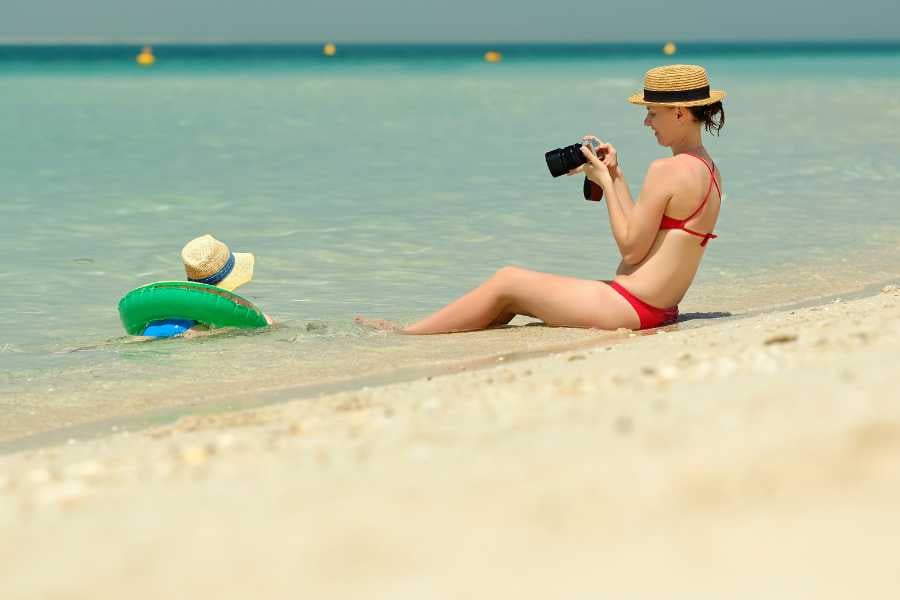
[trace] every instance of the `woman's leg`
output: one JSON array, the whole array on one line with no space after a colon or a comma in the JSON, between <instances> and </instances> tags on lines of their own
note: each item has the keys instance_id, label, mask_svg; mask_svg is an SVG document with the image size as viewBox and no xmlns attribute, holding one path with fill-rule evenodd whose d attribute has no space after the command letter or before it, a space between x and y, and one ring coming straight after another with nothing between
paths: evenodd
<instances>
[{"instance_id":1,"label":"woman's leg","mask_svg":"<svg viewBox=\"0 0 900 600\"><path fill-rule=\"evenodd\" d=\"M481 285L428 317L405 328L404 333L421 334L477 330L506 323L517 314L525 314L542 320L549 325L608 329L612 330L622 327L639 329L639 321L636 313L627 301L605 283L533 271L515 267L505 267Z\"/></svg>"}]
</instances>

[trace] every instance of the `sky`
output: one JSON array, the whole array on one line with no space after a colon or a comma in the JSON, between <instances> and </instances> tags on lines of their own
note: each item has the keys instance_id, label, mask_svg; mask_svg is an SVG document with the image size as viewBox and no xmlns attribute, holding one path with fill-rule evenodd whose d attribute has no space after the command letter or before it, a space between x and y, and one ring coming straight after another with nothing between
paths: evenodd
<instances>
[{"instance_id":1,"label":"sky","mask_svg":"<svg viewBox=\"0 0 900 600\"><path fill-rule=\"evenodd\" d=\"M161 42L273 42L319 43L326 41L370 43L411 42L569 42L787 40L900 40L900 0L855 0L851 2L831 0L655 0L570 2L543 0L143 0L0 0L0 41Z\"/></svg>"}]
</instances>

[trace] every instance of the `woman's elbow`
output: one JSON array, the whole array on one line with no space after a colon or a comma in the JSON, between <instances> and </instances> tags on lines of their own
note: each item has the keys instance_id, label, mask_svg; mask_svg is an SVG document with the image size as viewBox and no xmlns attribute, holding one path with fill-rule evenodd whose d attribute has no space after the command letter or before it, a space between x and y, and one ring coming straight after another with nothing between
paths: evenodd
<instances>
[{"instance_id":1,"label":"woman's elbow","mask_svg":"<svg viewBox=\"0 0 900 600\"><path fill-rule=\"evenodd\" d=\"M633 267L639 265L644 259L646 255L646 252L639 252L634 250L630 250L622 253L622 257L623 263L629 267Z\"/></svg>"}]
</instances>

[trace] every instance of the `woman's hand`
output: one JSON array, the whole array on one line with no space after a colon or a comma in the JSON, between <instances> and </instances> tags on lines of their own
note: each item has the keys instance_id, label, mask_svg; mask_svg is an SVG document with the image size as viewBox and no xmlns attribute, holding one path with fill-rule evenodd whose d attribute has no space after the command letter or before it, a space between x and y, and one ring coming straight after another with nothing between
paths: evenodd
<instances>
[{"instance_id":1,"label":"woman's hand","mask_svg":"<svg viewBox=\"0 0 900 600\"><path fill-rule=\"evenodd\" d=\"M617 151L612 145L605 142L595 135L587 135L582 137L584 144L582 148L583 152L585 147L592 148L597 147L596 154L599 159L607 168L611 177L614 178L620 176ZM569 171L566 175L574 175L583 173L585 169L585 164Z\"/></svg>"},{"instance_id":2,"label":"woman's hand","mask_svg":"<svg viewBox=\"0 0 900 600\"><path fill-rule=\"evenodd\" d=\"M580 167L585 176L591 181L599 185L605 190L612 185L612 177L609 167L595 154L590 146L583 145L580 150L587 160L585 164Z\"/></svg>"},{"instance_id":3,"label":"woman's hand","mask_svg":"<svg viewBox=\"0 0 900 600\"><path fill-rule=\"evenodd\" d=\"M617 151L611 144L604 142L595 136L586 136L582 139L585 141L594 140L598 141L596 153L607 168L612 176L615 177L619 175L619 167Z\"/></svg>"}]
</instances>

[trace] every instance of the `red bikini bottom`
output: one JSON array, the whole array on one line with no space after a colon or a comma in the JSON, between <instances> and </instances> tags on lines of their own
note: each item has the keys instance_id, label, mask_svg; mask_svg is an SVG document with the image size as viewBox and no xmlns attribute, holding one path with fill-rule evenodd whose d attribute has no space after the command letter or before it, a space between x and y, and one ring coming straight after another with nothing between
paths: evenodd
<instances>
[{"instance_id":1,"label":"red bikini bottom","mask_svg":"<svg viewBox=\"0 0 900 600\"><path fill-rule=\"evenodd\" d=\"M634 309L639 317L640 325L640 330L658 327L676 322L679 314L677 305L671 308L661 309L648 304L631 293L622 286L614 281L607 281L606 283L623 297Z\"/></svg>"}]
</instances>

